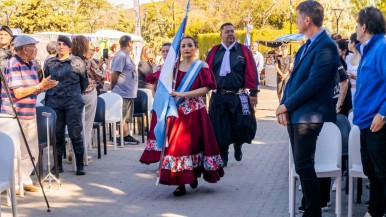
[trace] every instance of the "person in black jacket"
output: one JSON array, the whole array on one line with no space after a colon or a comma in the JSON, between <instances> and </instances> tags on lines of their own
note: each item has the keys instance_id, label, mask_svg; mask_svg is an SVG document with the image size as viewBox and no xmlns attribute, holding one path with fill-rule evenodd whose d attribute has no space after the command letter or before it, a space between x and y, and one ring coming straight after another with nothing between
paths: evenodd
<instances>
[{"instance_id":1,"label":"person in black jacket","mask_svg":"<svg viewBox=\"0 0 386 217\"><path fill-rule=\"evenodd\" d=\"M75 154L77 168L76 175L85 175L83 158L84 152L84 146L82 136L82 131L83 127L82 122L82 116L84 103L82 94L88 86L88 82L85 63L81 58L71 55L70 52L72 45L70 40L67 36L59 35L57 42L58 42L57 47L58 56L48 60L44 71L46 76L51 76L51 78L60 82L56 87L51 89L46 92L46 105L54 109L57 115L56 132L56 138L59 172L63 172L62 160L65 149L65 127L67 124L68 133L72 143ZM88 50L88 44L84 45Z\"/></svg>"}]
</instances>

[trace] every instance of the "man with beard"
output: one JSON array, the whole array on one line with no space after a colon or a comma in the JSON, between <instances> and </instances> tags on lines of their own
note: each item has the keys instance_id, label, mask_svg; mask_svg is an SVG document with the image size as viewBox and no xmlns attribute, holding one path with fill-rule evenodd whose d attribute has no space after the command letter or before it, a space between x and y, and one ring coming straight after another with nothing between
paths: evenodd
<instances>
[{"instance_id":1,"label":"man with beard","mask_svg":"<svg viewBox=\"0 0 386 217\"><path fill-rule=\"evenodd\" d=\"M229 145L233 143L235 152L234 154L236 161L241 161L242 157L242 153L241 149L243 143L250 143L254 138L256 131L256 120L254 115L253 108L257 103L258 82L256 64L252 54L248 48L235 40L235 29L232 23L224 23L221 27L221 31L220 36L222 40L221 44L214 46L208 55L207 62L210 68L214 73L217 85L217 89L213 91L210 103L209 113L212 126L216 136L224 166L226 166L228 161L228 153ZM249 88L249 96L245 91Z\"/></svg>"}]
</instances>

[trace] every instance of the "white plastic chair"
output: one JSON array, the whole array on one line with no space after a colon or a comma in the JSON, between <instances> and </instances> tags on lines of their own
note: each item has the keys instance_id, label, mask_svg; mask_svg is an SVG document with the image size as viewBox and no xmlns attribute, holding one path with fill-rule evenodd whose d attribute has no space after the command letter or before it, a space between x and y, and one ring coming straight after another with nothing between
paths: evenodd
<instances>
[{"instance_id":1,"label":"white plastic chair","mask_svg":"<svg viewBox=\"0 0 386 217\"><path fill-rule=\"evenodd\" d=\"M7 190L7 192L10 188L10 192L12 201L12 208L13 216L16 217L17 215L17 211L16 194L15 190L14 169L14 160L15 150L13 142L11 137L8 135L2 132L0 132L1 149L0 156L0 192ZM1 215L1 196L0 198L0 217Z\"/></svg>"},{"instance_id":2,"label":"white plastic chair","mask_svg":"<svg viewBox=\"0 0 386 217\"><path fill-rule=\"evenodd\" d=\"M348 119L350 123L351 127L353 127L353 112L351 111L348 116Z\"/></svg>"},{"instance_id":3,"label":"white plastic chair","mask_svg":"<svg viewBox=\"0 0 386 217\"><path fill-rule=\"evenodd\" d=\"M24 196L23 179L21 171L21 153L20 149L21 139L21 133L19 129L19 126L16 119L12 115L4 114L0 114L0 131L5 133L11 137L15 146L15 156L14 156L16 168L15 166L15 173L17 173L19 188L20 195L18 196L23 198ZM7 198L7 205L9 206L11 205L10 196L8 193Z\"/></svg>"},{"instance_id":4,"label":"white plastic chair","mask_svg":"<svg viewBox=\"0 0 386 217\"><path fill-rule=\"evenodd\" d=\"M333 123L325 122L317 140L315 156L315 169L316 173L319 178L330 177L336 177L337 181L336 194L336 208L335 212L337 217L341 217L341 181L342 177L341 168L342 146L341 144L342 142L341 134L339 128ZM295 189L296 183L296 178L299 177L295 170L293 159L292 150L290 146L289 151L289 156L291 164L289 173L290 181L290 203L289 212L291 217L295 217L295 209L296 193Z\"/></svg>"},{"instance_id":5,"label":"white plastic chair","mask_svg":"<svg viewBox=\"0 0 386 217\"><path fill-rule=\"evenodd\" d=\"M43 92L37 95L36 103L36 107L40 106L44 106L43 102L42 104L41 101L45 99L45 92Z\"/></svg>"},{"instance_id":6,"label":"white plastic chair","mask_svg":"<svg viewBox=\"0 0 386 217\"><path fill-rule=\"evenodd\" d=\"M367 176L363 173L363 168L361 159L360 146L360 131L358 127L359 126L354 125L351 130L349 136L349 148L348 146L349 154L349 161L348 165L349 173L349 194L348 199L349 197L348 206L348 217L352 217L353 212L352 207L353 209L353 196L354 198L353 189L353 179L356 178L366 178L367 180Z\"/></svg>"},{"instance_id":7,"label":"white plastic chair","mask_svg":"<svg viewBox=\"0 0 386 217\"><path fill-rule=\"evenodd\" d=\"M121 96L115 93L105 93L98 96L101 97L105 102L106 107L105 116L105 122L108 123L112 123L113 125L113 139L114 147L115 151L117 149L116 142L116 123L120 121L120 141L121 147L124 147L123 134L123 125L122 108L123 100Z\"/></svg>"}]
</instances>

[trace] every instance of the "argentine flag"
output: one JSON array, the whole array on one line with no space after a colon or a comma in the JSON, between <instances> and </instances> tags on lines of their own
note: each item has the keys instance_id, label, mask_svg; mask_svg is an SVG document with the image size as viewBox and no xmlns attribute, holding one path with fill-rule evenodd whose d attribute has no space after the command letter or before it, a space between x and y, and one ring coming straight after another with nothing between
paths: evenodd
<instances>
[{"instance_id":1,"label":"argentine flag","mask_svg":"<svg viewBox=\"0 0 386 217\"><path fill-rule=\"evenodd\" d=\"M190 1L189 0L186 10L186 15L179 27L178 31L175 36L161 71L157 87L154 98L153 109L156 113L157 119L157 123L154 129L154 132L156 139L157 148L162 148L164 141L165 134L166 128L166 123L167 117L173 116L178 117L176 105L174 98L169 95L171 93L173 86L173 81L174 67L179 57L179 52L180 42L184 34L186 24L190 5Z\"/></svg>"},{"instance_id":2,"label":"argentine flag","mask_svg":"<svg viewBox=\"0 0 386 217\"><path fill-rule=\"evenodd\" d=\"M246 29L247 30L246 35L244 41L244 45L248 47L248 49L250 49L251 39L250 31L253 27L251 26L253 25L247 24Z\"/></svg>"}]
</instances>

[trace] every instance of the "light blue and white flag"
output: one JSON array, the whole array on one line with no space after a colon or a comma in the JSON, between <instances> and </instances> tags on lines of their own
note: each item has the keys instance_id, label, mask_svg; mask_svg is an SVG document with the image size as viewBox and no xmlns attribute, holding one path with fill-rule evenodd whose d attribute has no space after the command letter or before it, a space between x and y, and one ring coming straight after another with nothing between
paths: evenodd
<instances>
[{"instance_id":1,"label":"light blue and white flag","mask_svg":"<svg viewBox=\"0 0 386 217\"><path fill-rule=\"evenodd\" d=\"M165 139L166 123L167 117L173 116L178 117L178 115L175 100L169 95L172 91L173 87L173 79L174 67L179 58L179 54L180 42L184 35L190 4L190 0L189 1L186 10L186 15L179 27L178 31L175 36L161 71L157 87L154 98L153 109L156 113L157 119L157 123L154 129L154 132L156 139L157 148L162 148Z\"/></svg>"},{"instance_id":2,"label":"light blue and white flag","mask_svg":"<svg viewBox=\"0 0 386 217\"><path fill-rule=\"evenodd\" d=\"M246 29L246 35L244 41L244 45L248 47L248 49L250 49L251 39L250 30L254 29L253 28L253 26L249 24L247 24Z\"/></svg>"}]
</instances>

